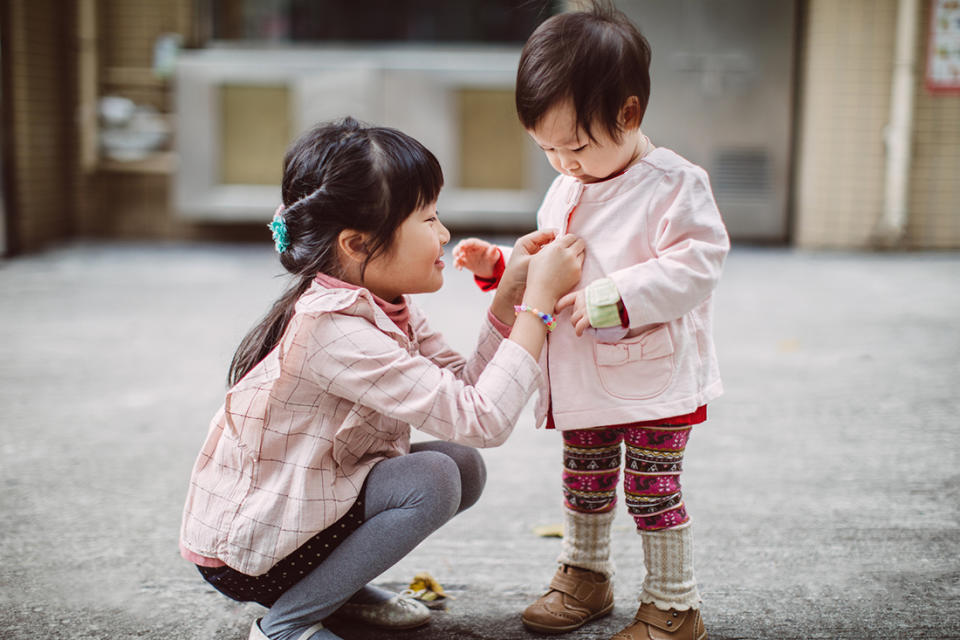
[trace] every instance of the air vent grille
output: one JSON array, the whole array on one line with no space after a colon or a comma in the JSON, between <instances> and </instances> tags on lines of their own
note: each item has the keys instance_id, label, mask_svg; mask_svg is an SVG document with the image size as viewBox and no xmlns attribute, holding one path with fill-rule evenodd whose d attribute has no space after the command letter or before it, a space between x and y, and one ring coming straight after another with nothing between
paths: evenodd
<instances>
[{"instance_id":1,"label":"air vent grille","mask_svg":"<svg viewBox=\"0 0 960 640\"><path fill-rule=\"evenodd\" d=\"M725 149L716 153L711 179L714 191L718 199L752 199L769 197L771 190L770 154L765 149Z\"/></svg>"}]
</instances>

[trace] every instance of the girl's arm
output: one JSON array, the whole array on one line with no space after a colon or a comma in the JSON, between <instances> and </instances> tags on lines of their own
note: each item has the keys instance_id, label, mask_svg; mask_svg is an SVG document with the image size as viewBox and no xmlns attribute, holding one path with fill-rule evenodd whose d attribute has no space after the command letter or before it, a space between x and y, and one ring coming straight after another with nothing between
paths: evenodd
<instances>
[{"instance_id":1,"label":"girl's arm","mask_svg":"<svg viewBox=\"0 0 960 640\"><path fill-rule=\"evenodd\" d=\"M421 355L411 355L397 342L362 318L332 313L321 316L310 330L305 351L310 354L305 360L314 380L328 392L376 413L397 419L436 437L478 447L496 446L506 439L527 401L539 384L540 371L537 359L545 339L546 327L534 314L524 312L517 317L510 338L503 340L472 386ZM529 306L552 310L559 296L578 281L583 255L583 242L570 236L552 243L528 259L527 289L522 301Z\"/></svg>"},{"instance_id":2,"label":"girl's arm","mask_svg":"<svg viewBox=\"0 0 960 640\"><path fill-rule=\"evenodd\" d=\"M526 351L510 341L504 340L472 386L458 378L453 371L440 367L421 355L412 355L393 339L362 318L337 314L324 314L313 331L307 349L313 354L307 361L313 380L327 392L344 400L354 413L388 416L439 438L477 447L497 446L505 440L526 403L538 385L540 376L538 364ZM372 415L369 424L377 424Z\"/></svg>"},{"instance_id":3,"label":"girl's arm","mask_svg":"<svg viewBox=\"0 0 960 640\"><path fill-rule=\"evenodd\" d=\"M656 258L607 274L614 282L621 297L631 327L666 322L679 318L698 306L709 297L716 286L730 246L728 236L712 194L706 173L699 167L677 173L667 174L659 186L653 210L649 217L648 236L637 240L649 242Z\"/></svg>"},{"instance_id":4,"label":"girl's arm","mask_svg":"<svg viewBox=\"0 0 960 640\"><path fill-rule=\"evenodd\" d=\"M502 323L511 324L511 311L515 318L509 340L516 342L536 359L539 355L546 338L544 323L537 315L528 311L517 313L517 303L523 304L527 309L554 315L561 295L570 290L579 281L585 252L585 243L577 237L570 234L554 239L556 232L552 230L540 230L529 234L518 240L491 307L491 311Z\"/></svg>"},{"instance_id":5,"label":"girl's arm","mask_svg":"<svg viewBox=\"0 0 960 640\"><path fill-rule=\"evenodd\" d=\"M505 337L496 329L488 318L484 319L474 352L467 358L449 346L441 333L430 327L426 317L418 310L412 310L411 321L420 343L418 352L436 365L450 371L458 378L473 385Z\"/></svg>"},{"instance_id":6,"label":"girl's arm","mask_svg":"<svg viewBox=\"0 0 960 640\"><path fill-rule=\"evenodd\" d=\"M538 284L529 289L530 300L524 300L527 278L527 272L531 256L539 252L541 248L554 240L556 233L552 230L532 232L520 237L510 252L511 259L503 275L503 286L496 292L489 312L502 324L512 327L516 318L515 305L524 303L552 314L555 301L549 298L543 299L544 287ZM484 321L476 350L469 360L450 348L439 332L430 329L424 317L418 313L417 332L420 337L420 353L438 365L449 369L457 376L470 384L474 383L504 336L497 330L489 319ZM571 259L571 264L580 259L575 256L582 242L573 251L564 257L561 252L553 256L543 255L542 259ZM559 271L569 265L545 264L540 269ZM571 235L557 246L573 247L576 239ZM517 336L523 339L523 332Z\"/></svg>"}]
</instances>

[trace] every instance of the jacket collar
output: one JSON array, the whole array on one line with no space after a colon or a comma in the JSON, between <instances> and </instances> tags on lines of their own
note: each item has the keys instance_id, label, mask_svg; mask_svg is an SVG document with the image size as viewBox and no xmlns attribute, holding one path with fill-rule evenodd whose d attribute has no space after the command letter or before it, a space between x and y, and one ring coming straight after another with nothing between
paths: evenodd
<instances>
[{"instance_id":1,"label":"jacket collar","mask_svg":"<svg viewBox=\"0 0 960 640\"><path fill-rule=\"evenodd\" d=\"M297 313L341 313L361 317L371 322L385 333L396 337L405 346L411 341L379 306L374 299L373 294L366 288L349 289L345 288L328 288L314 281L297 302L295 309ZM409 297L403 296L409 306L410 302Z\"/></svg>"}]
</instances>

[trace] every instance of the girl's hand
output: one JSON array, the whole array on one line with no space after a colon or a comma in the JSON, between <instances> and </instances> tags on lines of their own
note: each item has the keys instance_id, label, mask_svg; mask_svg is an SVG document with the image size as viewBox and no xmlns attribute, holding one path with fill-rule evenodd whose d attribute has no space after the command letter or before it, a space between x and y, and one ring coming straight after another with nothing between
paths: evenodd
<instances>
[{"instance_id":1,"label":"girl's hand","mask_svg":"<svg viewBox=\"0 0 960 640\"><path fill-rule=\"evenodd\" d=\"M585 243L575 236L569 234L546 244L535 244L537 249L536 254L525 256L528 262L526 273L527 288L523 295L523 302L526 306L549 313L553 311L559 298L579 282L585 253ZM531 313L522 313L516 317L509 339L525 349L535 359L539 357L546 338L546 330L540 318ZM491 309L496 313L497 298ZM499 288L497 296L502 295Z\"/></svg>"},{"instance_id":2,"label":"girl's hand","mask_svg":"<svg viewBox=\"0 0 960 640\"><path fill-rule=\"evenodd\" d=\"M585 242L570 233L541 248L535 255L531 256L527 276L527 287L523 298L525 302L542 304L545 308L555 312L558 300L580 281L585 252Z\"/></svg>"},{"instance_id":3,"label":"girl's hand","mask_svg":"<svg viewBox=\"0 0 960 640\"><path fill-rule=\"evenodd\" d=\"M527 282L527 274L531 256L540 252L544 246L548 246L554 239L557 231L551 230L539 230L526 234L517 240L501 278L490 311L502 322L508 325L512 325L514 321L514 306L522 302ZM550 301L551 308L555 301Z\"/></svg>"},{"instance_id":4,"label":"girl's hand","mask_svg":"<svg viewBox=\"0 0 960 640\"><path fill-rule=\"evenodd\" d=\"M524 235L517 240L511 253L510 258L501 277L498 287L511 300L510 304L517 304L521 301L526 284L530 257L540 251L542 247L553 241L556 235L556 230L539 230Z\"/></svg>"},{"instance_id":5,"label":"girl's hand","mask_svg":"<svg viewBox=\"0 0 960 640\"><path fill-rule=\"evenodd\" d=\"M484 278L493 278L495 266L500 256L500 251L495 245L477 238L467 238L458 243L453 250L453 266L459 270L466 268L475 275Z\"/></svg>"},{"instance_id":6,"label":"girl's hand","mask_svg":"<svg viewBox=\"0 0 960 640\"><path fill-rule=\"evenodd\" d=\"M559 300L556 306L556 312L559 313L564 309L572 306L571 324L574 326L577 337L582 336L585 330L590 327L590 322L587 314L584 290L580 289L566 294Z\"/></svg>"}]
</instances>

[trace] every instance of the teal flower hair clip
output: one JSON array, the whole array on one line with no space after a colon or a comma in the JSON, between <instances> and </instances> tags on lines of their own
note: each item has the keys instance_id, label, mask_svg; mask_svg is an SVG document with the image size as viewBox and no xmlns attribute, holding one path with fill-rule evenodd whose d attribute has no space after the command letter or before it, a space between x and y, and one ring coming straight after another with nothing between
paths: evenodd
<instances>
[{"instance_id":1,"label":"teal flower hair clip","mask_svg":"<svg viewBox=\"0 0 960 640\"><path fill-rule=\"evenodd\" d=\"M271 230L273 239L275 243L276 252L283 254L290 246L287 227L282 215L283 205L281 204L277 209L272 220L267 226Z\"/></svg>"}]
</instances>

